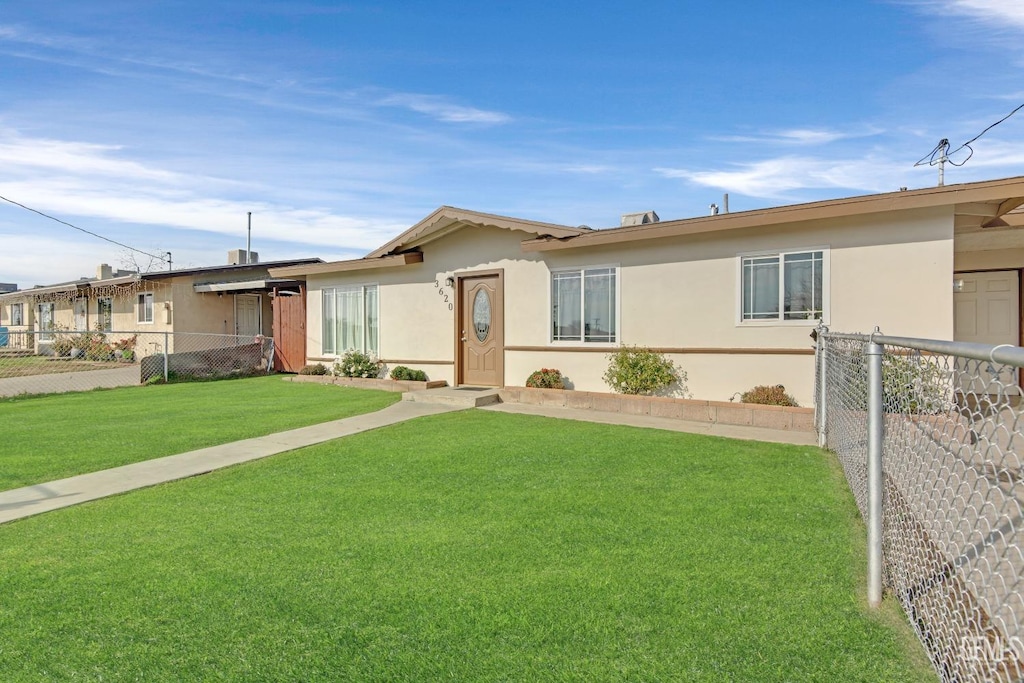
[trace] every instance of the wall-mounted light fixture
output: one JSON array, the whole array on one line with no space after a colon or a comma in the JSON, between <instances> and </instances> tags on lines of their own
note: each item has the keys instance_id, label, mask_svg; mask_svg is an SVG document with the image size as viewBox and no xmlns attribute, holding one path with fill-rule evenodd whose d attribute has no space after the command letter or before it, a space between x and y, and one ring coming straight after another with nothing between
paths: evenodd
<instances>
[{"instance_id":1,"label":"wall-mounted light fixture","mask_svg":"<svg viewBox=\"0 0 1024 683\"><path fill-rule=\"evenodd\" d=\"M455 280L456 279L452 276L448 276L445 281L446 286L450 287L454 286Z\"/></svg>"}]
</instances>

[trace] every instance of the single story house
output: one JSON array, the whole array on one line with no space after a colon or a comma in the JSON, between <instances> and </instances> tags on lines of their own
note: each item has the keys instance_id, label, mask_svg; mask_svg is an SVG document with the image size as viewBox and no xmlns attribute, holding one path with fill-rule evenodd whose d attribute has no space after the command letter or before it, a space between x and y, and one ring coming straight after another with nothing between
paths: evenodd
<instances>
[{"instance_id":1,"label":"single story house","mask_svg":"<svg viewBox=\"0 0 1024 683\"><path fill-rule=\"evenodd\" d=\"M576 390L607 391L603 378L609 353L622 345L650 347L666 354L688 374L688 394L701 399L726 400L758 384L783 385L805 406L813 397L813 343L809 334L820 321L839 331L869 331L878 325L886 334L1016 344L1021 342L1020 272L1024 267L1024 215L1013 210L1024 203L1024 176L1006 179L895 192L666 221L653 213L625 215L622 227L593 230L442 207L397 237L361 259L270 268L270 277L305 279L308 293L306 340L308 362L331 362L350 348L374 353L388 366L407 365L455 385L522 386L531 372L544 367L561 369Z\"/></svg>"},{"instance_id":2,"label":"single story house","mask_svg":"<svg viewBox=\"0 0 1024 683\"><path fill-rule=\"evenodd\" d=\"M304 282L270 278L268 270L276 266L295 266L322 263L321 259L312 258L260 263L255 252L249 258L243 250L232 250L225 265L140 273L114 270L108 264L100 264L94 277L54 285L35 287L0 295L0 327L6 327L6 345L46 353L55 331L101 330L116 335L120 332L197 333L270 337L274 334L274 299L279 296L292 296L304 309ZM168 340L169 350L174 350L172 336Z\"/></svg>"}]
</instances>

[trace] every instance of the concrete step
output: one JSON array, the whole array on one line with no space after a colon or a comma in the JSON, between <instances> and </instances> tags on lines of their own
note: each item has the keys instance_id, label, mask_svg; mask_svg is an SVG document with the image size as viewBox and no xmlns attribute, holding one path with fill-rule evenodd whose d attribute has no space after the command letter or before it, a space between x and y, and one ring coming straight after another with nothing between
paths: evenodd
<instances>
[{"instance_id":1,"label":"concrete step","mask_svg":"<svg viewBox=\"0 0 1024 683\"><path fill-rule=\"evenodd\" d=\"M492 387L442 387L431 389L407 392L402 395L402 401L408 401L467 407L476 407L493 404L499 402L499 389Z\"/></svg>"}]
</instances>

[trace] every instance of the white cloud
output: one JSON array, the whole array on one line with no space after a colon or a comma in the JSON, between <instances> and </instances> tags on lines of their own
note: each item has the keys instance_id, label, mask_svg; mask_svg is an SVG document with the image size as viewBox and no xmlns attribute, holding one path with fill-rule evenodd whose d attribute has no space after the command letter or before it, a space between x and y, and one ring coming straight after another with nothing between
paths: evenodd
<instances>
[{"instance_id":1,"label":"white cloud","mask_svg":"<svg viewBox=\"0 0 1024 683\"><path fill-rule=\"evenodd\" d=\"M1008 23L1019 29L1024 29L1024 4L1018 0L932 0L922 4L927 8L939 13L966 17L999 27L1005 27Z\"/></svg>"},{"instance_id":2,"label":"white cloud","mask_svg":"<svg viewBox=\"0 0 1024 683\"><path fill-rule=\"evenodd\" d=\"M138 226L153 226L159 230L135 228L130 243L141 247L153 241L151 236L168 230L185 229L220 235L244 236L246 212L253 211L254 231L264 239L363 253L377 247L408 226L398 221L339 215L329 209L315 206L300 208L265 198L264 188L232 181L173 172L127 159L124 148L81 142L23 137L9 131L0 133L0 155L5 161L0 167L0 195L91 230L92 226L78 223L78 217Z\"/></svg>"},{"instance_id":3,"label":"white cloud","mask_svg":"<svg viewBox=\"0 0 1024 683\"><path fill-rule=\"evenodd\" d=\"M798 128L776 131L766 131L749 135L712 136L708 139L721 142L768 144L776 144L802 146L824 145L841 140L868 137L880 134L883 130L872 127L857 130L843 131L826 129L804 128Z\"/></svg>"},{"instance_id":4,"label":"white cloud","mask_svg":"<svg viewBox=\"0 0 1024 683\"><path fill-rule=\"evenodd\" d=\"M511 122L511 117L504 113L453 104L438 96L407 93L394 93L377 100L376 104L380 106L393 106L405 108L431 117L443 122L462 123L500 124Z\"/></svg>"},{"instance_id":5,"label":"white cloud","mask_svg":"<svg viewBox=\"0 0 1024 683\"><path fill-rule=\"evenodd\" d=\"M7 167L3 173L9 173L12 167L27 167L23 170L43 170L49 173L55 172L67 174L100 174L109 176L133 177L166 182L175 180L180 177L170 172L149 168L134 162L114 158L113 154L122 150L120 146L64 141L42 138L24 138L10 133L6 134L0 133L0 156Z\"/></svg>"},{"instance_id":6,"label":"white cloud","mask_svg":"<svg viewBox=\"0 0 1024 683\"><path fill-rule=\"evenodd\" d=\"M876 158L836 160L802 156L785 156L755 162L736 164L729 170L700 170L669 168L653 169L666 178L680 178L699 185L760 198L783 199L789 194L797 190L842 188L873 192L891 191L908 184L910 173L909 165Z\"/></svg>"}]
</instances>

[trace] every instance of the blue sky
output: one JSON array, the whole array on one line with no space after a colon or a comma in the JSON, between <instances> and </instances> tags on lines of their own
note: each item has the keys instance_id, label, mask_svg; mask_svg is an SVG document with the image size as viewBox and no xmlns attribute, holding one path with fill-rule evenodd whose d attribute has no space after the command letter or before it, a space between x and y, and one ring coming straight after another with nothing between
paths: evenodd
<instances>
[{"instance_id":1,"label":"blue sky","mask_svg":"<svg viewBox=\"0 0 1024 683\"><path fill-rule=\"evenodd\" d=\"M315 2L308 0L6 1L0 23L0 195L152 253L172 251L176 267L224 263L228 249L245 247L246 211L253 211L253 248L265 260L318 256L327 260L362 256L443 204L570 225L615 226L621 213L655 209L664 220L702 215L728 191L732 211L935 184L936 169L912 166L945 136L955 148L1024 102L1024 3L1014 0L776 1L514 2ZM92 275L99 262L125 265L124 250L0 201L0 281L28 286ZM983 136L965 166L946 169L947 184L1024 174L1023 111Z\"/></svg>"}]
</instances>

